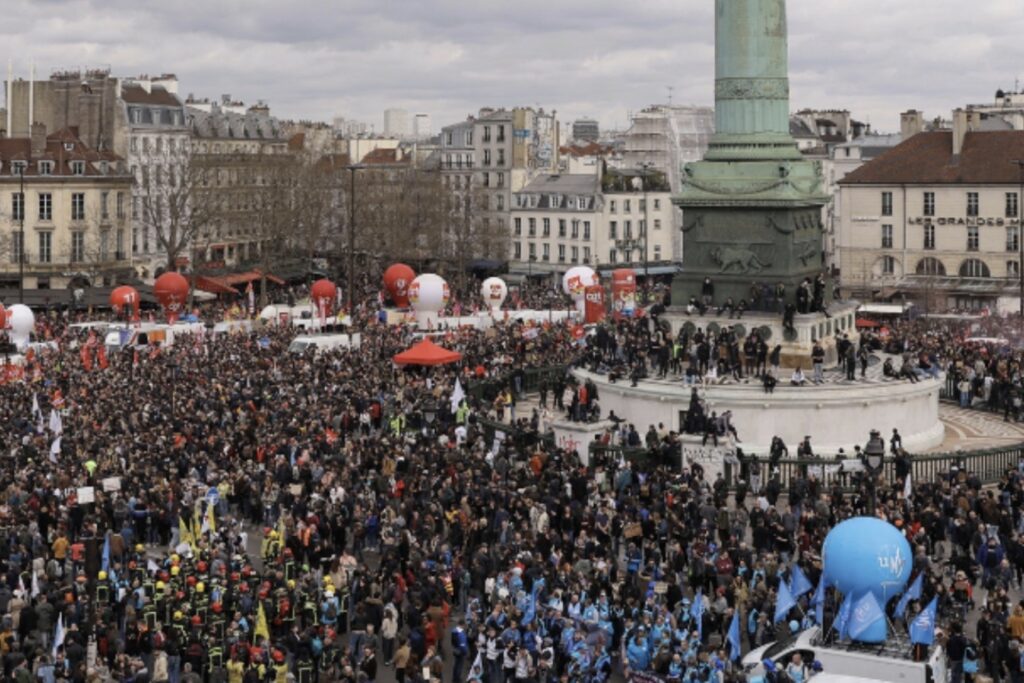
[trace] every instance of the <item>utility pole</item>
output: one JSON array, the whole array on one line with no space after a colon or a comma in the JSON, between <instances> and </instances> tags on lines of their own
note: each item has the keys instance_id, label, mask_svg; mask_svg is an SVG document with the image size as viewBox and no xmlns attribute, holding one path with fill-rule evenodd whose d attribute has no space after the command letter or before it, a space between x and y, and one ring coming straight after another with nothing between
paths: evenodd
<instances>
[{"instance_id":1,"label":"utility pole","mask_svg":"<svg viewBox=\"0 0 1024 683\"><path fill-rule=\"evenodd\" d=\"M349 316L354 316L353 297L355 282L354 274L355 264L355 231L356 227L355 216L355 181L357 171L366 168L361 164L351 164L347 167L351 174L350 179L350 186L349 209L350 209L348 243L347 294L346 298Z\"/></svg>"},{"instance_id":2,"label":"utility pole","mask_svg":"<svg viewBox=\"0 0 1024 683\"><path fill-rule=\"evenodd\" d=\"M20 241L18 253L19 269L19 303L24 304L24 291L25 287L24 274L25 252L25 235L24 228L25 224L26 200L24 185L24 175L25 167L23 164L19 166L19 195L20 199L19 230L19 241Z\"/></svg>"}]
</instances>

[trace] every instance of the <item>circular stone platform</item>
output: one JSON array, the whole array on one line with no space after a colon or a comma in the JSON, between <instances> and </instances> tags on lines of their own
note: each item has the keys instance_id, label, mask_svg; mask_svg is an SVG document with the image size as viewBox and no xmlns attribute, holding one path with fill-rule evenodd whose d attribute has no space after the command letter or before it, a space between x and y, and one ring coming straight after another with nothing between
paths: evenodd
<instances>
[{"instance_id":1,"label":"circular stone platform","mask_svg":"<svg viewBox=\"0 0 1024 683\"><path fill-rule=\"evenodd\" d=\"M815 454L832 458L840 447L851 453L854 445L865 445L871 429L879 429L887 442L893 428L898 429L908 452L921 452L943 444L945 426L939 416L939 395L942 379L925 379L913 384L905 380L889 380L881 377L881 363L875 362L866 379L848 382L834 369L826 373L826 384L795 387L788 385L790 373L783 370L774 394L765 394L759 380L703 387L697 389L709 410L720 413L731 410L744 452L765 455L774 435L781 436L794 458L797 446L805 435L810 435ZM574 374L581 379L591 379L597 386L602 415L614 410L615 415L633 423L642 435L650 425L662 423L669 429L680 430L693 390L677 378L643 380L633 388L628 380L611 383L605 375L575 369Z\"/></svg>"}]
</instances>

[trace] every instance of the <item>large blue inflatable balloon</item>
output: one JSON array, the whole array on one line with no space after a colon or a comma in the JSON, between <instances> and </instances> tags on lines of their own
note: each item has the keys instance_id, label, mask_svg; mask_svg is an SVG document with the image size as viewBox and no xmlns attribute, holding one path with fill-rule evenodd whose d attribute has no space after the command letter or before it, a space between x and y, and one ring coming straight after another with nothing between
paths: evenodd
<instances>
[{"instance_id":1,"label":"large blue inflatable balloon","mask_svg":"<svg viewBox=\"0 0 1024 683\"><path fill-rule=\"evenodd\" d=\"M858 517L841 522L827 535L822 552L824 578L827 585L835 587L847 599L857 600L869 592L874 594L880 606L884 607L889 599L901 593L908 581L912 570L912 552L908 542L897 528L880 519L871 517ZM887 639L886 620L880 619L856 639L870 643L881 643Z\"/></svg>"}]
</instances>

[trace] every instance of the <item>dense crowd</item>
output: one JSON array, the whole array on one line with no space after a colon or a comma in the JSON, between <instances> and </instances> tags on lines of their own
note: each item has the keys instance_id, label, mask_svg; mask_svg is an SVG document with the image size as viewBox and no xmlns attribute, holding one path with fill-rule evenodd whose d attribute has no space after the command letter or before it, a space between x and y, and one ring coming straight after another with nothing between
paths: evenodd
<instances>
[{"instance_id":1,"label":"dense crowd","mask_svg":"<svg viewBox=\"0 0 1024 683\"><path fill-rule=\"evenodd\" d=\"M503 417L543 433L536 417L514 413L530 369L588 364L637 382L650 373L686 372L695 360L688 349L712 342L690 339L683 354L670 330L647 319L602 327L586 342L573 325L498 324L492 331L450 330L436 334L438 342L463 354L462 363L428 369L395 367L390 358L414 342L412 331L376 325L369 309L353 321L364 331L360 348L294 356L286 351L294 331L274 327L245 334L178 336L170 347L100 353L100 340L56 313L39 320L37 334L58 347L30 354L23 378L0 389L3 449L0 517L0 649L6 681L366 681L599 682L624 673L654 673L671 682L743 680L728 634L735 614L740 615L742 652L807 623L808 595L781 620L773 614L780 581L789 581L794 561L816 583L822 538L838 521L858 513L883 515L901 527L915 548L915 572L926 571L926 587L910 616L933 594L942 595L948 619L957 620L964 588L984 614L977 634L988 671L1019 672L1013 638L1024 636L1024 615L1015 623L1005 591L1024 573L1024 547L1019 543L1021 474L1009 471L997 492L983 491L973 473L960 471L914 488L912 506L902 499L902 481L880 482L877 511L869 509L869 481L857 479L852 493L823 487L812 475L783 485L776 470L748 474L732 490L669 458L678 435L663 426L622 427L622 438L666 455L643 466L603 455L589 464L543 440L502 439L485 425ZM557 373L539 385L542 401L581 419L601 412L596 391ZM764 374L774 361L759 349L742 373ZM810 677L812 662L790 662L791 678ZM948 647L955 663L959 639L954 630Z\"/></svg>"}]
</instances>

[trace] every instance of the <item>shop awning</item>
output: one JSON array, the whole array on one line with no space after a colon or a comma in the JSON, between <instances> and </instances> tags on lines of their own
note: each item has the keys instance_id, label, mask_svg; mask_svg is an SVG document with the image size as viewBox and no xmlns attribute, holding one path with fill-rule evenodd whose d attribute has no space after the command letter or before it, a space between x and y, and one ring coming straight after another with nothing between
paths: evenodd
<instances>
[{"instance_id":1,"label":"shop awning","mask_svg":"<svg viewBox=\"0 0 1024 683\"><path fill-rule=\"evenodd\" d=\"M260 280L263 278L263 273L258 270L246 271L248 272L228 274L215 277L221 284L234 287L234 286ZM269 272L266 276L267 280L278 285L284 285L285 281Z\"/></svg>"},{"instance_id":2,"label":"shop awning","mask_svg":"<svg viewBox=\"0 0 1024 683\"><path fill-rule=\"evenodd\" d=\"M215 294L231 294L238 295L239 291L233 287L222 282L220 278L207 276L197 276L196 281L196 288L200 290Z\"/></svg>"}]
</instances>

